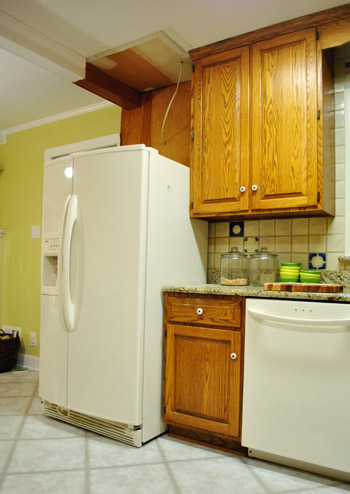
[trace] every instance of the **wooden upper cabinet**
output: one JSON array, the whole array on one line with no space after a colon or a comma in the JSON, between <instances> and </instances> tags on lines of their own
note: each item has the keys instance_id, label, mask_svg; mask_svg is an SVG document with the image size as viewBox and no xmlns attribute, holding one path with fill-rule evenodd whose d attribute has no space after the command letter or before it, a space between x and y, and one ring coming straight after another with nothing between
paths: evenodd
<instances>
[{"instance_id":1,"label":"wooden upper cabinet","mask_svg":"<svg viewBox=\"0 0 350 494\"><path fill-rule=\"evenodd\" d=\"M195 50L191 54L195 69L192 85L191 203L191 216L201 218L233 218L284 217L293 213L297 216L319 216L334 215L335 204L334 197L335 184L334 175L334 97L333 48L338 40L344 40L349 34L345 28L350 24L344 17L329 23L325 17L320 15L274 26ZM284 33L287 27L296 31ZM322 21L325 25L317 26L317 21ZM345 13L350 14L350 7L345 9ZM241 42L246 44L240 48L237 44ZM336 14L344 15L343 9Z\"/></svg>"},{"instance_id":2,"label":"wooden upper cabinet","mask_svg":"<svg viewBox=\"0 0 350 494\"><path fill-rule=\"evenodd\" d=\"M248 186L249 174L249 47L244 47L200 59L194 64L192 109L193 117L193 137L191 155L191 200L193 204L193 213L213 214L220 212L234 212L248 210L249 204L248 194L242 193L239 188Z\"/></svg>"},{"instance_id":3,"label":"wooden upper cabinet","mask_svg":"<svg viewBox=\"0 0 350 494\"><path fill-rule=\"evenodd\" d=\"M257 43L252 46L252 153L251 184L254 188L251 193L251 210L291 208L317 206L317 96L316 29L308 29Z\"/></svg>"}]
</instances>

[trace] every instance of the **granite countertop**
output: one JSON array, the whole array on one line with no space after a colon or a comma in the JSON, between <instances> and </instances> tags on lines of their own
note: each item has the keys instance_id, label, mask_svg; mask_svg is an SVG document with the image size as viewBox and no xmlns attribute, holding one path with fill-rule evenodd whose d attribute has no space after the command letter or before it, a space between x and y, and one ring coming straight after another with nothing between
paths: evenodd
<instances>
[{"instance_id":1,"label":"granite countertop","mask_svg":"<svg viewBox=\"0 0 350 494\"><path fill-rule=\"evenodd\" d=\"M342 293L318 293L298 292L276 291L267 291L262 287L253 286L249 285L245 286L225 286L217 284L204 284L200 285L189 285L167 286L163 287L163 292L195 294L226 295L235 295L245 297L273 298L276 299L295 299L304 300L325 301L350 303L350 288L344 288Z\"/></svg>"}]
</instances>

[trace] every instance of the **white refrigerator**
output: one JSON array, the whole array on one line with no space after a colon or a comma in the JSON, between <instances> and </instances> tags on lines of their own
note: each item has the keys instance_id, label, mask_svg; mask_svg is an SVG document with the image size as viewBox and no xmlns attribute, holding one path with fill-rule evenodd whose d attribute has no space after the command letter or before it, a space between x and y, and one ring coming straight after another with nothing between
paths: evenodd
<instances>
[{"instance_id":1,"label":"white refrigerator","mask_svg":"<svg viewBox=\"0 0 350 494\"><path fill-rule=\"evenodd\" d=\"M40 354L39 394L45 414L139 447L165 430L161 417L163 316L162 287L167 284L206 283L206 275L208 224L202 220L189 220L189 168L159 155L154 149L139 145L109 148L78 153L55 159L45 164L44 175Z\"/></svg>"}]
</instances>

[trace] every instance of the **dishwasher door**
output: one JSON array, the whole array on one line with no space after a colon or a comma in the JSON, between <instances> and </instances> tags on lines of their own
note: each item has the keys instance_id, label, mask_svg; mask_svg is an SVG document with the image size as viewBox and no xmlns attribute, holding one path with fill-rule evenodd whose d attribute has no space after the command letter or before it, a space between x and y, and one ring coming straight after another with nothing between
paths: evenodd
<instances>
[{"instance_id":1,"label":"dishwasher door","mask_svg":"<svg viewBox=\"0 0 350 494\"><path fill-rule=\"evenodd\" d=\"M246 308L245 363L244 371L242 444L248 448L251 456L263 457L261 452L350 474L350 305L338 303L311 302L262 299L247 299Z\"/></svg>"}]
</instances>

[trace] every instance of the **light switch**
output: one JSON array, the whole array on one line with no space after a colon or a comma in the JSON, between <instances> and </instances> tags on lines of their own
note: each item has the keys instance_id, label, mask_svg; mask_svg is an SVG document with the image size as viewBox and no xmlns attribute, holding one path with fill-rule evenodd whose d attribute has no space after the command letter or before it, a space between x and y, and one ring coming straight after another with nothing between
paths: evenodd
<instances>
[{"instance_id":1,"label":"light switch","mask_svg":"<svg viewBox=\"0 0 350 494\"><path fill-rule=\"evenodd\" d=\"M31 238L34 239L40 239L40 225L36 226L32 226L32 231Z\"/></svg>"}]
</instances>

